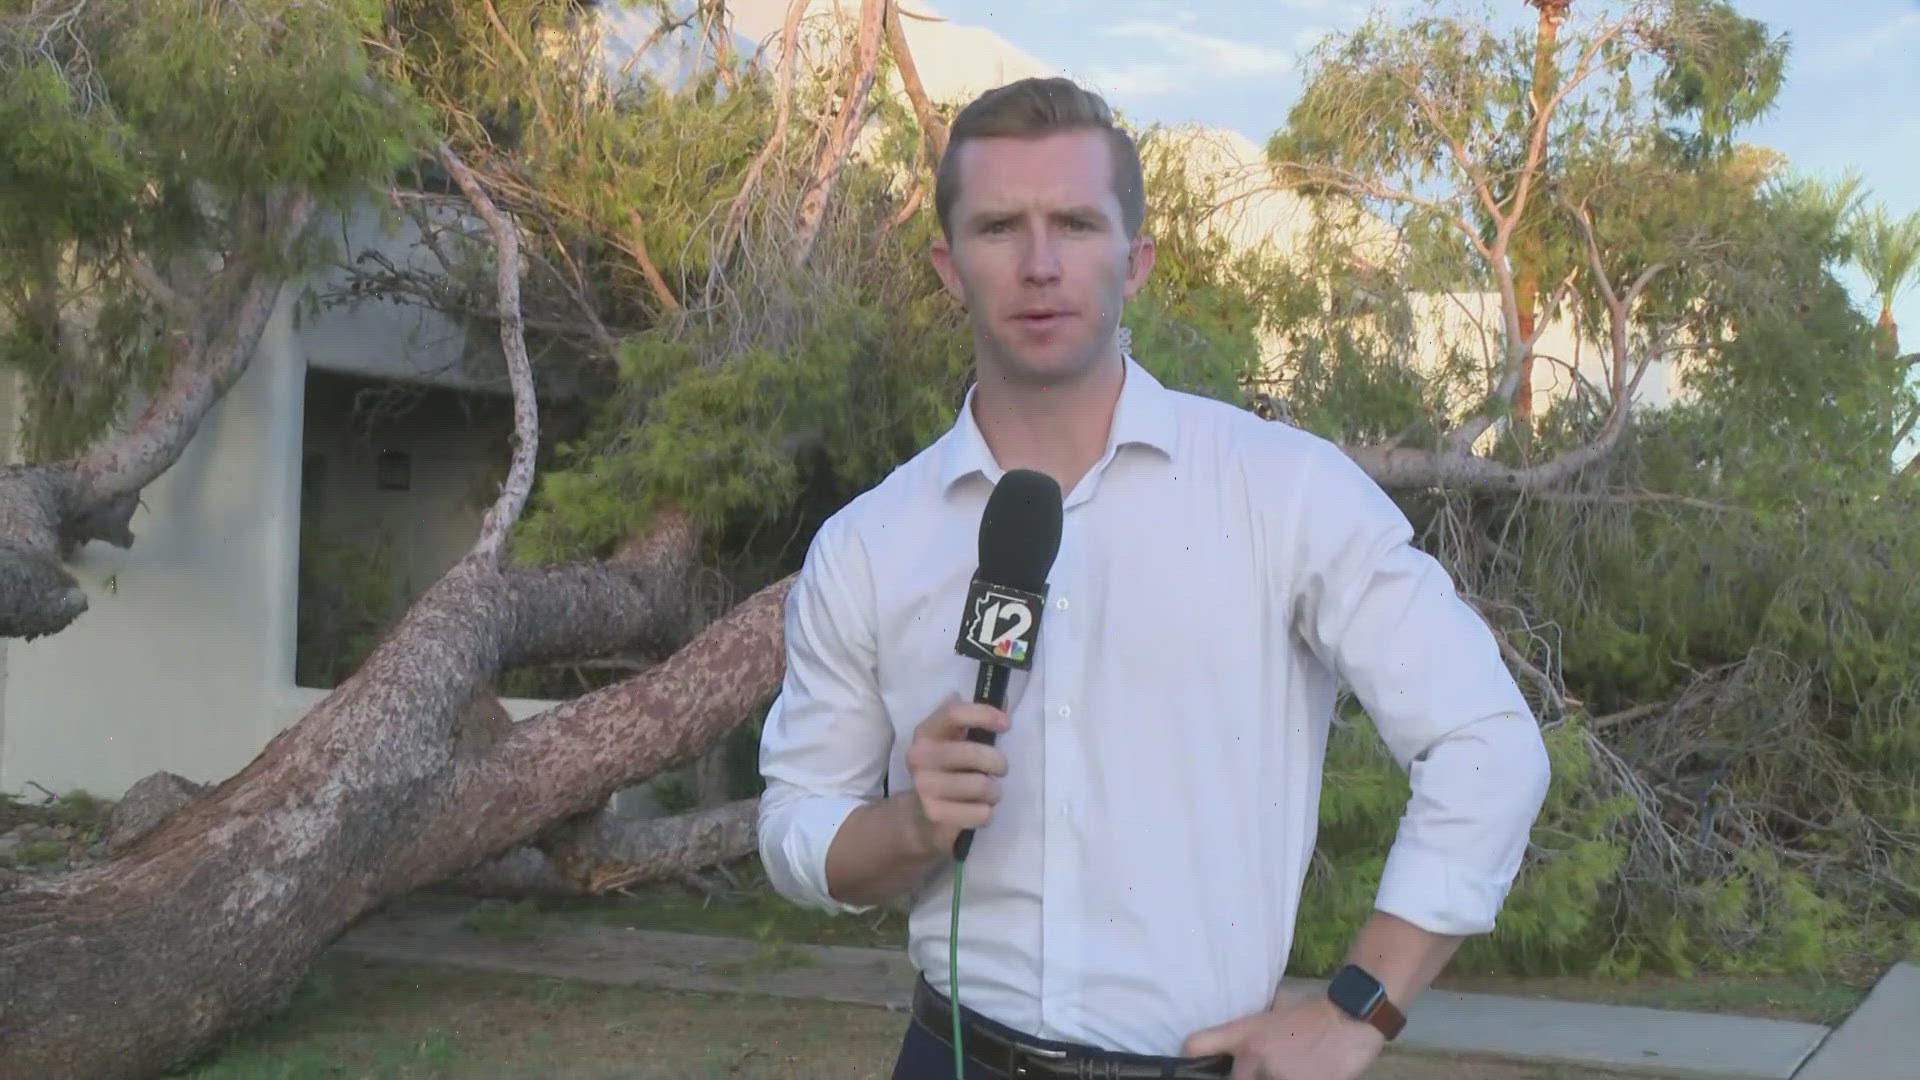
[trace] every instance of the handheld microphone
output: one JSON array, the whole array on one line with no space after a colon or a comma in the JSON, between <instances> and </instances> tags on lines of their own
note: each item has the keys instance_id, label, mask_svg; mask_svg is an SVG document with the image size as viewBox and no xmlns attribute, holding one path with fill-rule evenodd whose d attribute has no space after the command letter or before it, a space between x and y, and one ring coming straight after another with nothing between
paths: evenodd
<instances>
[{"instance_id":1,"label":"handheld microphone","mask_svg":"<svg viewBox=\"0 0 1920 1080\"><path fill-rule=\"evenodd\" d=\"M1048 587L1046 580L1060 547L1063 523L1063 501L1059 486L1050 476L1033 470L1009 470L996 485L984 510L979 533L979 563L966 597L956 651L981 662L972 701L1003 710L1011 671L1031 668ZM954 845L954 859L964 862L972 844L973 829L959 834ZM993 745L996 733L988 729L970 728L967 737L973 741Z\"/></svg>"}]
</instances>

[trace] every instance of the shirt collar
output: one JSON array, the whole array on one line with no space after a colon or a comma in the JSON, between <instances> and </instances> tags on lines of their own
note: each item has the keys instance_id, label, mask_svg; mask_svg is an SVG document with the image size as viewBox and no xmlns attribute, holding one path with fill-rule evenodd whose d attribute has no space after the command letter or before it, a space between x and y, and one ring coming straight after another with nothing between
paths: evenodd
<instances>
[{"instance_id":1,"label":"shirt collar","mask_svg":"<svg viewBox=\"0 0 1920 1080\"><path fill-rule=\"evenodd\" d=\"M1116 406L1104 460L1125 444L1148 445L1171 457L1175 451L1176 421L1171 393L1130 355L1123 353L1124 381ZM955 424L943 438L940 479L943 491L976 472L997 484L1004 472L992 456L972 412L977 383L968 389Z\"/></svg>"}]
</instances>

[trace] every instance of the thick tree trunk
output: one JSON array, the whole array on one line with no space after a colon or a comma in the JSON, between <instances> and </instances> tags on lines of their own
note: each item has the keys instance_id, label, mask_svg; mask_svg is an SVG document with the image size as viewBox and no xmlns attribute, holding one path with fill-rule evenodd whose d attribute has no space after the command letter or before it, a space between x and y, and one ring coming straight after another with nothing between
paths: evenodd
<instances>
[{"instance_id":1,"label":"thick tree trunk","mask_svg":"<svg viewBox=\"0 0 1920 1080\"><path fill-rule=\"evenodd\" d=\"M1535 358L1532 348L1526 348L1520 360L1519 377L1513 400L1512 417L1514 435L1524 447L1532 432L1533 414L1533 369ZM1530 263L1516 277L1516 294L1520 332L1522 340L1532 340L1536 330L1538 281Z\"/></svg>"},{"instance_id":2,"label":"thick tree trunk","mask_svg":"<svg viewBox=\"0 0 1920 1080\"><path fill-rule=\"evenodd\" d=\"M119 856L97 867L49 880L15 883L0 903L0 1075L102 1079L146 1076L196 1057L227 1031L258 1018L284 1000L322 948L370 907L474 867L604 803L614 790L694 757L775 691L782 667L781 620L786 580L748 599L657 668L514 725L496 739L464 722L476 691L498 662L535 638L552 647L569 632L533 618L556 609L531 598L521 581L469 558L429 591L361 669L240 773L175 814ZM637 626L672 587L610 570L574 593L590 605L565 619L585 639L599 639L602 619L624 613Z\"/></svg>"}]
</instances>

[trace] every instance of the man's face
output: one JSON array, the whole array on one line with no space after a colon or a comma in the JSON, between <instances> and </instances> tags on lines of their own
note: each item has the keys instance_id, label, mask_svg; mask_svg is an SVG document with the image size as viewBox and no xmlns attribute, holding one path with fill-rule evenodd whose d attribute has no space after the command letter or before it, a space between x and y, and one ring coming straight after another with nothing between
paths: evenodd
<instances>
[{"instance_id":1,"label":"man's face","mask_svg":"<svg viewBox=\"0 0 1920 1080\"><path fill-rule=\"evenodd\" d=\"M1117 332L1123 304L1142 285L1154 261L1151 241L1128 239L1114 182L1107 135L1095 130L1075 130L1031 138L982 138L968 141L959 152L959 197L952 209L952 238L934 243L934 263L949 291L967 307L976 338L981 375L1037 386L1071 382L1117 352Z\"/></svg>"}]
</instances>

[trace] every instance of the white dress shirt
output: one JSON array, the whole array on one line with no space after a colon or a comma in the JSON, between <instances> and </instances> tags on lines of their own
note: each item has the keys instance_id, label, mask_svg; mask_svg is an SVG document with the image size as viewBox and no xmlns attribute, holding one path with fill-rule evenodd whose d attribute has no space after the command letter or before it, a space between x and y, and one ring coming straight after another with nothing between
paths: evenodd
<instances>
[{"instance_id":1,"label":"white dress shirt","mask_svg":"<svg viewBox=\"0 0 1920 1080\"><path fill-rule=\"evenodd\" d=\"M1308 433L1205 398L1167 390L1129 357L1105 455L1065 497L1064 531L1030 672L1012 672L1006 703L1012 727L997 739L1010 764L991 822L975 836L963 880L958 942L961 1003L1030 1034L1136 1053L1176 1055L1191 1032L1269 1007L1289 955L1300 892L1315 842L1324 752L1339 680L1351 687L1397 762L1411 770L1411 799L1386 862L1375 906L1435 933L1488 932L1516 872L1549 780L1541 734L1480 616L1459 598L1442 566L1415 547L1399 508L1336 446ZM759 850L772 885L789 900L831 912L865 912L828 894L824 858L840 824L860 804L912 786L904 760L915 728L951 693L970 697L979 666L954 650L986 500L1002 473L972 419L972 392L951 431L828 519L816 535L787 602L785 681L763 728ZM946 859L910 897L909 959L946 993L953 862Z\"/></svg>"}]
</instances>

